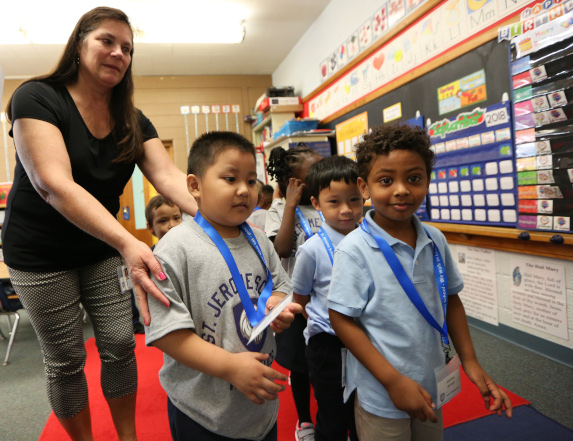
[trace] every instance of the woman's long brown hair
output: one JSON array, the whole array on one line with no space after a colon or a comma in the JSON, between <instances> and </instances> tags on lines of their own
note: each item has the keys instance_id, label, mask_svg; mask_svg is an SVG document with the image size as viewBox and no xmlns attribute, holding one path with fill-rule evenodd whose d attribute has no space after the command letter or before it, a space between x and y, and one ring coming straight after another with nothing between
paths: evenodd
<instances>
[{"instance_id":1,"label":"woman's long brown hair","mask_svg":"<svg viewBox=\"0 0 573 441\"><path fill-rule=\"evenodd\" d=\"M138 112L133 103L133 92L134 88L132 73L133 58L120 83L113 87L110 105L110 111L113 127L112 131L118 145L121 149L121 154L114 160L118 162L135 162L143 156L143 139L139 123ZM78 53L88 34L99 27L102 22L109 19L125 23L132 29L128 17L122 10L106 7L97 7L86 13L80 18L68 40L61 58L53 71L46 75L37 76L26 81L23 84L33 81L38 81L57 86L63 86L74 83L78 77L78 66L76 59ZM7 106L6 112L9 120L12 120L12 95ZM133 44L130 54L133 57Z\"/></svg>"}]
</instances>

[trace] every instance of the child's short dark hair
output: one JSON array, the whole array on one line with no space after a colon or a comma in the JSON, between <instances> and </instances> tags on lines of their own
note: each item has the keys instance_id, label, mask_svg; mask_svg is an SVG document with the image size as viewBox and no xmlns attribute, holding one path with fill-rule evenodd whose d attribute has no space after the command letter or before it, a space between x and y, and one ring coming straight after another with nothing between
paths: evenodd
<instances>
[{"instance_id":1,"label":"child's short dark hair","mask_svg":"<svg viewBox=\"0 0 573 441\"><path fill-rule=\"evenodd\" d=\"M317 198L321 190L330 187L332 181L336 182L343 181L348 184L352 183L357 184L358 171L356 163L347 157L343 156L332 156L326 157L314 164L310 167L306 176L305 183L309 190L310 195Z\"/></svg>"},{"instance_id":2,"label":"child's short dark hair","mask_svg":"<svg viewBox=\"0 0 573 441\"><path fill-rule=\"evenodd\" d=\"M161 195L157 195L150 199L145 209L145 215L147 223L151 226L153 223L154 211L163 205L167 205L174 208L175 204L173 202Z\"/></svg>"},{"instance_id":3,"label":"child's short dark hair","mask_svg":"<svg viewBox=\"0 0 573 441\"><path fill-rule=\"evenodd\" d=\"M265 184L262 188L262 194L266 194L271 196L271 198L274 192L274 188L271 185Z\"/></svg>"},{"instance_id":4,"label":"child's short dark hair","mask_svg":"<svg viewBox=\"0 0 573 441\"><path fill-rule=\"evenodd\" d=\"M253 144L243 136L235 132L225 131L214 131L205 133L195 140L189 152L187 174L193 174L199 177L203 176L208 167L214 163L218 155L225 150L233 148L243 152L252 154L255 159L255 149Z\"/></svg>"},{"instance_id":5,"label":"child's short dark hair","mask_svg":"<svg viewBox=\"0 0 573 441\"><path fill-rule=\"evenodd\" d=\"M298 146L292 149L286 150L280 147L274 148L269 155L267 170L270 176L277 181L280 190L283 196L286 196L286 188L289 180L293 175L294 168L304 162L304 158L309 156L320 155L317 151L305 145L304 143L300 143Z\"/></svg>"},{"instance_id":6,"label":"child's short dark hair","mask_svg":"<svg viewBox=\"0 0 573 441\"><path fill-rule=\"evenodd\" d=\"M434 153L430 148L431 142L427 133L421 127L412 127L406 124L398 124L394 125L384 125L373 128L371 133L365 135L363 140L358 144L356 152L356 158L359 176L366 181L370 170L371 166L377 155L387 155L394 150L409 150L418 153L422 158L425 163L428 177L429 179L434 163Z\"/></svg>"}]
</instances>

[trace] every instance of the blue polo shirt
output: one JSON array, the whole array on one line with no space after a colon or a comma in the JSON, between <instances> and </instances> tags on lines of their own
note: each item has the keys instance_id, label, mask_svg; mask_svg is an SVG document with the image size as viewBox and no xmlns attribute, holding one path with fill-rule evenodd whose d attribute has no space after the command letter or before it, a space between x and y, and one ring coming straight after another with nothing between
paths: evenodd
<instances>
[{"instance_id":1,"label":"blue polo shirt","mask_svg":"<svg viewBox=\"0 0 573 441\"><path fill-rule=\"evenodd\" d=\"M437 403L434 369L445 364L439 333L424 319L403 290L373 237L358 228L343 239L337 247L328 298L328 307L340 313L354 318L380 353L402 374L417 382L428 391L433 400ZM388 234L372 220L372 209L365 217L372 234L383 237L391 246L429 311L439 324L443 324L444 318L439 292L434 276L433 255L433 243L418 218L413 215L413 223L417 232L416 249ZM385 389L365 367L349 352L347 359L345 401L356 388L360 405L369 412L385 418L409 418L409 416L395 407ZM447 274L449 295L458 294L463 288L463 280L453 260L445 238L441 232L432 226L425 225L444 260Z\"/></svg>"},{"instance_id":2,"label":"blue polo shirt","mask_svg":"<svg viewBox=\"0 0 573 441\"><path fill-rule=\"evenodd\" d=\"M329 290L332 271L332 263L322 240L319 235L315 234L297 249L296 260L292 276L293 290L296 294L305 295L310 295L310 300L306 307L308 317L307 326L304 332L305 339L307 344L310 337L323 332L333 335L336 335L330 323L327 302L327 298ZM324 221L322 227L330 239L335 248L345 236L332 228Z\"/></svg>"}]
</instances>

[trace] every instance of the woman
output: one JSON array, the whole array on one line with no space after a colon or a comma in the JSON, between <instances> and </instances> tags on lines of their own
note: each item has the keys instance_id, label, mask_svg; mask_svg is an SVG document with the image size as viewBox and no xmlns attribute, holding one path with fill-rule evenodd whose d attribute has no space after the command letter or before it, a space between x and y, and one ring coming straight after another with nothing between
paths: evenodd
<instances>
[{"instance_id":1,"label":"woman","mask_svg":"<svg viewBox=\"0 0 573 441\"><path fill-rule=\"evenodd\" d=\"M44 357L50 403L64 428L74 440L92 440L86 380L83 370L85 358L79 303L83 304L91 318L102 363L101 383L120 440L136 440L134 419L137 379L129 292L120 293L117 268L125 261L135 287L145 323L150 321L146 300L146 292L168 305L167 300L148 277L148 270L161 280L166 278L147 245L137 240L118 223L115 217L119 208L119 197L137 164L156 189L188 213L194 215L198 206L187 191L185 175L170 160L151 122L133 106L133 85L131 67L133 36L127 16L117 9L100 7L87 12L78 22L53 73L27 81L15 91L7 109L17 154L14 184L9 196L6 218L2 230L3 251L12 282L29 315L40 342Z\"/></svg>"}]
</instances>

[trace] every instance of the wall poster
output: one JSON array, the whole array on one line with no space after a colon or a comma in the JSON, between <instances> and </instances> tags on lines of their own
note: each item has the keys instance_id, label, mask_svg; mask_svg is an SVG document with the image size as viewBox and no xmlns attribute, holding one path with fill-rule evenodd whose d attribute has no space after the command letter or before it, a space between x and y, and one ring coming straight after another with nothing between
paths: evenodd
<instances>
[{"instance_id":1,"label":"wall poster","mask_svg":"<svg viewBox=\"0 0 573 441\"><path fill-rule=\"evenodd\" d=\"M343 155L355 160L355 145L360 141L362 136L368 132L368 115L366 111L337 125L336 126L336 131L337 151L338 155Z\"/></svg>"},{"instance_id":2,"label":"wall poster","mask_svg":"<svg viewBox=\"0 0 573 441\"><path fill-rule=\"evenodd\" d=\"M478 71L438 88L438 102L440 115L487 100L486 82L485 71L482 69Z\"/></svg>"},{"instance_id":3,"label":"wall poster","mask_svg":"<svg viewBox=\"0 0 573 441\"><path fill-rule=\"evenodd\" d=\"M528 260L519 258L511 258L510 263L512 282L511 292L512 296L513 322L541 331L563 339L568 340L565 270L563 265L541 262L537 259Z\"/></svg>"},{"instance_id":4,"label":"wall poster","mask_svg":"<svg viewBox=\"0 0 573 441\"><path fill-rule=\"evenodd\" d=\"M495 251L489 249L456 245L457 255L452 256L463 277L464 284L464 288L459 295L463 303L467 315L483 321L492 325L498 326L498 301L495 258Z\"/></svg>"}]
</instances>

